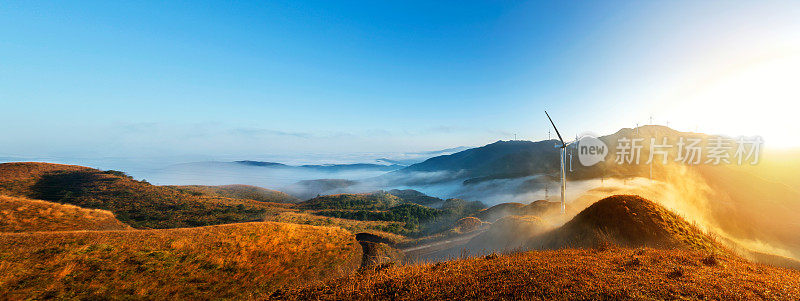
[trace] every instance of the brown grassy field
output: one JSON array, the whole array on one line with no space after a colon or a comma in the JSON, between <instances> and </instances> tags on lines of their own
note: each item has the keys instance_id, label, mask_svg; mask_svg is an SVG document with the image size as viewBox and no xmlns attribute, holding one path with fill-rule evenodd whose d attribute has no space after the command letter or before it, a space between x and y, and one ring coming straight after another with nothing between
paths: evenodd
<instances>
[{"instance_id":1,"label":"brown grassy field","mask_svg":"<svg viewBox=\"0 0 800 301\"><path fill-rule=\"evenodd\" d=\"M96 209L87 209L74 206L24 198L4 196L0 195L0 232L23 232L46 231L93 230L122 230L131 229L131 227L117 220L112 212Z\"/></svg>"},{"instance_id":2,"label":"brown grassy field","mask_svg":"<svg viewBox=\"0 0 800 301\"><path fill-rule=\"evenodd\" d=\"M184 185L180 186L168 186L190 194L241 199L247 199L264 202L283 203L295 203L301 201L296 197L292 196L283 192L249 185L225 185L217 186L195 185Z\"/></svg>"},{"instance_id":3,"label":"brown grassy field","mask_svg":"<svg viewBox=\"0 0 800 301\"><path fill-rule=\"evenodd\" d=\"M277 299L312 300L435 300L466 299L483 300L494 299L563 300L667 300L678 299L757 300L800 300L800 272L752 263L736 257L688 250L662 250L646 248L636 249L608 247L596 249L568 249L483 256L444 262L392 267L373 272L364 272L340 278L325 284L288 291L279 291L273 297Z\"/></svg>"},{"instance_id":4,"label":"brown grassy field","mask_svg":"<svg viewBox=\"0 0 800 301\"><path fill-rule=\"evenodd\" d=\"M361 247L351 234L338 228L322 227L265 222L193 228L158 230L98 231L19 233L0 234L0 299L121 299L216 299L221 298L240 299L263 298L280 286L303 285L341 275L359 267L362 255Z\"/></svg>"}]
</instances>

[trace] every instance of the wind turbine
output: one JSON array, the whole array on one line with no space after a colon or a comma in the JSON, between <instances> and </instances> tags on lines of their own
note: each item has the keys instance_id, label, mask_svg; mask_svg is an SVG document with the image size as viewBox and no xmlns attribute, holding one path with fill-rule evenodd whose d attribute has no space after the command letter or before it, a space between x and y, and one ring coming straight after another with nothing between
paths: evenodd
<instances>
[{"instance_id":1,"label":"wind turbine","mask_svg":"<svg viewBox=\"0 0 800 301\"><path fill-rule=\"evenodd\" d=\"M545 111L546 115L551 123L557 134L561 143L560 145L558 144L555 145L556 148L560 148L560 159L561 181L561 213L564 214L565 212L565 201L566 179L566 150L568 146L573 143L565 143L554 123L547 112Z\"/></svg>"}]
</instances>

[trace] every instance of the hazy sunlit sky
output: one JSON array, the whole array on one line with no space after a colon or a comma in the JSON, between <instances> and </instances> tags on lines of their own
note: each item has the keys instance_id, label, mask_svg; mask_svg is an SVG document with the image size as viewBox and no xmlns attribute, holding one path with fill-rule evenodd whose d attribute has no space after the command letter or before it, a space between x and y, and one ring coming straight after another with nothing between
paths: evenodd
<instances>
[{"instance_id":1,"label":"hazy sunlit sky","mask_svg":"<svg viewBox=\"0 0 800 301\"><path fill-rule=\"evenodd\" d=\"M403 1L286 1L188 2L113 1L79 2L1 1L0 6L0 102L4 124L0 132L0 156L150 157L161 156L206 156L210 158L256 158L320 153L407 152L480 145L513 138L539 140L546 138L549 125L542 110L548 109L567 137L589 131L603 135L653 119L681 130L732 135L763 135L767 146L799 147L797 113L800 96L800 2L736 1L531 2Z\"/></svg>"}]
</instances>

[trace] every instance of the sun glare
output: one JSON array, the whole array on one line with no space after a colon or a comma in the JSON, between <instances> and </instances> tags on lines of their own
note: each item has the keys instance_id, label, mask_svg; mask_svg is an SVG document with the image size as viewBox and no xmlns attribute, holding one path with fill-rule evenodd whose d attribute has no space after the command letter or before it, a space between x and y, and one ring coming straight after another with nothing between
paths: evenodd
<instances>
[{"instance_id":1,"label":"sun glare","mask_svg":"<svg viewBox=\"0 0 800 301\"><path fill-rule=\"evenodd\" d=\"M766 146L770 148L783 148L800 146L800 141L789 139L800 130L794 120L800 99L800 52L792 52L776 56L754 59L722 69L703 80L695 83L681 96L681 100L672 103L672 112L668 115L675 116L676 123L692 127L686 130L697 130L714 134L754 136L758 135L764 137Z\"/></svg>"}]
</instances>

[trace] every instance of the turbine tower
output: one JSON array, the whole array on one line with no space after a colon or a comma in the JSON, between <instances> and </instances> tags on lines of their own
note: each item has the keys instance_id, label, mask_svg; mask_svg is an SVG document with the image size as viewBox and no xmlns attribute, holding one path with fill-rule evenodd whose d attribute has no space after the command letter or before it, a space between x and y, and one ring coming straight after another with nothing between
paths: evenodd
<instances>
[{"instance_id":1,"label":"turbine tower","mask_svg":"<svg viewBox=\"0 0 800 301\"><path fill-rule=\"evenodd\" d=\"M572 161L573 163L573 150L574 149L570 148L569 155L569 171L572 172L573 172Z\"/></svg>"},{"instance_id":2,"label":"turbine tower","mask_svg":"<svg viewBox=\"0 0 800 301\"><path fill-rule=\"evenodd\" d=\"M561 201L560 205L562 214L566 213L565 212L565 201L566 179L566 150L568 146L573 143L565 143L554 123L547 112L545 111L546 115L557 134L561 144L556 144L555 147L560 149L560 159L561 181Z\"/></svg>"}]
</instances>

